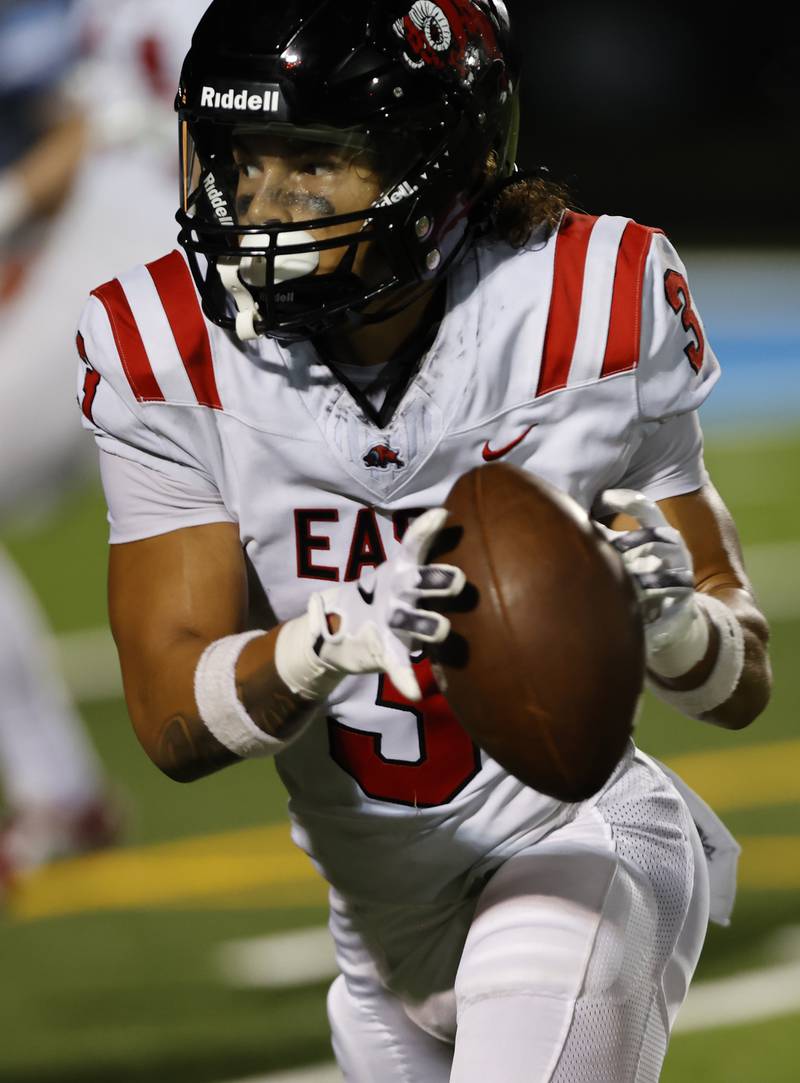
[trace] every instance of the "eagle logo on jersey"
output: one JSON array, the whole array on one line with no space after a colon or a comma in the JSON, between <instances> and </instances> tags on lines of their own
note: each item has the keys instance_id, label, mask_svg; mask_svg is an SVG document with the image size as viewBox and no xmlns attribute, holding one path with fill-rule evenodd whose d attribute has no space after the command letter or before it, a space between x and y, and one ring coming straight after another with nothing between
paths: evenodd
<instances>
[{"instance_id":1,"label":"eagle logo on jersey","mask_svg":"<svg viewBox=\"0 0 800 1083\"><path fill-rule=\"evenodd\" d=\"M405 467L404 461L400 457L399 452L385 444L372 447L363 457L363 461L367 467L385 470L392 466L398 469Z\"/></svg>"},{"instance_id":2,"label":"eagle logo on jersey","mask_svg":"<svg viewBox=\"0 0 800 1083\"><path fill-rule=\"evenodd\" d=\"M488 16L469 0L439 0L438 4L430 0L416 0L408 14L394 23L394 33L405 42L404 62L415 71L429 66L439 71L454 69L463 83L471 84L483 65L488 61L501 58L494 27Z\"/></svg>"}]
</instances>

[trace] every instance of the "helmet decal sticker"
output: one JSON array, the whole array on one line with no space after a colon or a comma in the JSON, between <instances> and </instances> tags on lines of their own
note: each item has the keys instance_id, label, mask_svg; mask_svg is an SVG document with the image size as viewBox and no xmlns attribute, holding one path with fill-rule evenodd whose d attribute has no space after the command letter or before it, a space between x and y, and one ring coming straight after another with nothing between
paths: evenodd
<instances>
[{"instance_id":1,"label":"helmet decal sticker","mask_svg":"<svg viewBox=\"0 0 800 1083\"><path fill-rule=\"evenodd\" d=\"M429 67L442 71L453 68L463 82L471 85L483 62L501 57L494 26L488 16L470 0L439 0L438 4L430 0L416 0L408 14L393 24L394 33L404 41L406 48L402 58L409 68L416 70Z\"/></svg>"},{"instance_id":2,"label":"helmet decal sticker","mask_svg":"<svg viewBox=\"0 0 800 1083\"><path fill-rule=\"evenodd\" d=\"M222 225L231 226L235 225L235 221L233 217L223 191L216 187L217 182L214 173L208 173L202 183L208 199L214 213Z\"/></svg>"},{"instance_id":3,"label":"helmet decal sticker","mask_svg":"<svg viewBox=\"0 0 800 1083\"><path fill-rule=\"evenodd\" d=\"M447 17L440 7L429 0L417 0L408 15L415 27L423 32L427 40L427 44L437 52L442 53L449 49L452 41L452 34L449 22ZM425 63L424 59L419 61L420 66Z\"/></svg>"}]
</instances>

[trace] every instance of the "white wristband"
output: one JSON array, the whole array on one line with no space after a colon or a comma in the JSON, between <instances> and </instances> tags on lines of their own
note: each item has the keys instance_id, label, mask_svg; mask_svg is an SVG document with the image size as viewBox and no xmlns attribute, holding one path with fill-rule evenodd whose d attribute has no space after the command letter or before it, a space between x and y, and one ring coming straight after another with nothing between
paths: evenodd
<instances>
[{"instance_id":1,"label":"white wristband","mask_svg":"<svg viewBox=\"0 0 800 1083\"><path fill-rule=\"evenodd\" d=\"M690 717L699 718L727 701L736 689L744 667L745 655L744 633L741 625L735 615L725 603L707 594L698 594L697 604L708 616L719 632L719 652L712 672L703 684L691 690L679 691L667 688L651 678L648 683L651 689L660 699Z\"/></svg>"},{"instance_id":2,"label":"white wristband","mask_svg":"<svg viewBox=\"0 0 800 1083\"><path fill-rule=\"evenodd\" d=\"M0 239L9 234L22 223L27 216L29 208L29 203L25 189L17 177L9 172L0 174Z\"/></svg>"},{"instance_id":3,"label":"white wristband","mask_svg":"<svg viewBox=\"0 0 800 1083\"><path fill-rule=\"evenodd\" d=\"M345 674L325 664L316 654L313 648L315 635L311 615L307 613L285 623L278 634L275 652L275 666L278 674L291 692L309 701L318 701L326 698L342 680ZM320 614L315 612L316 621L320 619ZM321 619L325 620L324 609L321 613ZM314 596L311 605L317 602Z\"/></svg>"},{"instance_id":4,"label":"white wristband","mask_svg":"<svg viewBox=\"0 0 800 1083\"><path fill-rule=\"evenodd\" d=\"M289 744L266 733L255 724L238 697L235 672L237 662L245 646L254 639L267 633L260 630L222 638L211 643L200 658L195 672L194 683L195 698L201 720L212 735L224 746L241 758L272 757Z\"/></svg>"}]
</instances>

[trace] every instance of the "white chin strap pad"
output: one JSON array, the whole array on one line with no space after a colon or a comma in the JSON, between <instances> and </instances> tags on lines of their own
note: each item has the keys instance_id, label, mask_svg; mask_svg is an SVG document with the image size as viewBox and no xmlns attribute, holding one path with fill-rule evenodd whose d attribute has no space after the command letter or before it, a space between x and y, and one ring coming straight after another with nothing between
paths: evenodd
<instances>
[{"instance_id":1,"label":"white chin strap pad","mask_svg":"<svg viewBox=\"0 0 800 1083\"><path fill-rule=\"evenodd\" d=\"M267 260L262 256L245 256L238 259L218 260L217 267L223 286L235 302L237 310L236 333L240 340L247 341L258 337L254 324L259 314L258 306L247 286L262 288L266 285ZM280 285L286 282L313 274L319 266L319 253L312 251L302 253L278 254L275 259L275 284ZM309 233L301 231L278 234L277 240L278 248L300 244L313 243L313 237ZM269 235L254 234L241 237L241 248L269 248L272 240Z\"/></svg>"},{"instance_id":2,"label":"white chin strap pad","mask_svg":"<svg viewBox=\"0 0 800 1083\"><path fill-rule=\"evenodd\" d=\"M314 274L317 270L319 265L319 253L315 251L302 252L304 253L280 254L275 258L275 283L279 284L299 278ZM301 244L314 243L314 238L307 232L283 233L278 235L277 243L279 248Z\"/></svg>"}]
</instances>

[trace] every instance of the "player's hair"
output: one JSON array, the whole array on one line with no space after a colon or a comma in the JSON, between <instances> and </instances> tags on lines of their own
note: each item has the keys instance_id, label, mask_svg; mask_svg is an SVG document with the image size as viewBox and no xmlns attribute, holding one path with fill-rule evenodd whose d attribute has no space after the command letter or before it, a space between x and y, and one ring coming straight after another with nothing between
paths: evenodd
<instances>
[{"instance_id":1,"label":"player's hair","mask_svg":"<svg viewBox=\"0 0 800 1083\"><path fill-rule=\"evenodd\" d=\"M521 248L528 242L536 229L545 224L552 229L556 229L569 203L569 192L563 185L540 175L524 175L503 185L492 203L490 210L490 234L516 248Z\"/></svg>"}]
</instances>

